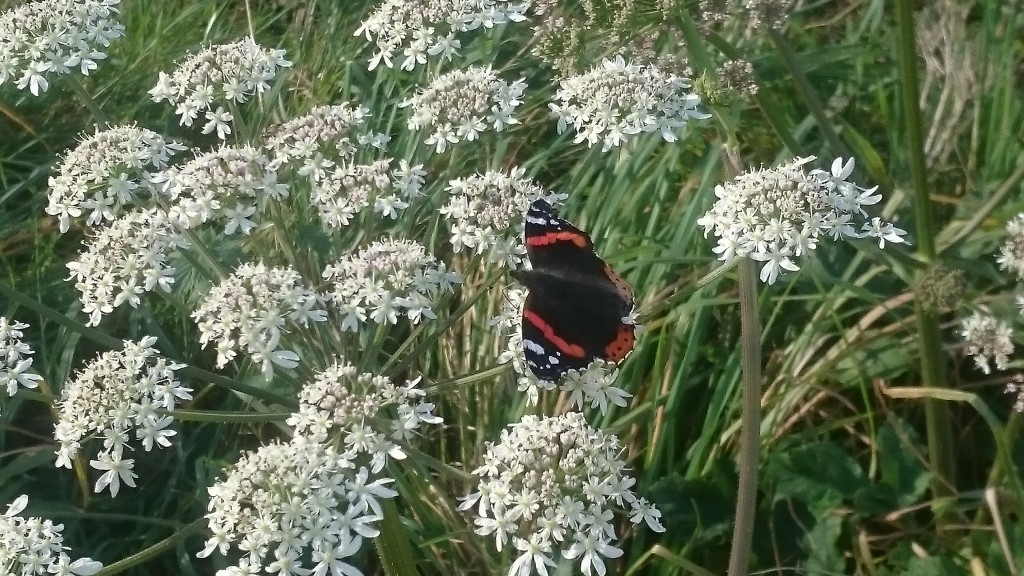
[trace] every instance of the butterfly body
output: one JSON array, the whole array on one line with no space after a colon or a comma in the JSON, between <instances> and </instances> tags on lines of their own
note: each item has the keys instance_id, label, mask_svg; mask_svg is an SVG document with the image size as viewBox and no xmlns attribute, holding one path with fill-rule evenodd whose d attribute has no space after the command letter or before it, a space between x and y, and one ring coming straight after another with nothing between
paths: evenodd
<instances>
[{"instance_id":1,"label":"butterfly body","mask_svg":"<svg viewBox=\"0 0 1024 576\"><path fill-rule=\"evenodd\" d=\"M636 326L626 319L633 312L634 301L631 289L595 252L589 235L562 219L546 201L538 200L532 204L527 214L524 234L532 270L517 271L513 275L530 290L524 305L522 323L523 345L527 366L541 380L558 380L569 370L582 369L598 358L614 363L622 360L633 348Z\"/></svg>"}]
</instances>

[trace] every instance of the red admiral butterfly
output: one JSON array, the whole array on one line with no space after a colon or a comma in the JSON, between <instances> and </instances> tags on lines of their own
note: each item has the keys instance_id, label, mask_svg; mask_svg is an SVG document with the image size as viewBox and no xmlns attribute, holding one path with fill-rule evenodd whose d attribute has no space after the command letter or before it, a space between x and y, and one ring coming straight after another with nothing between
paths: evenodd
<instances>
[{"instance_id":1,"label":"red admiral butterfly","mask_svg":"<svg viewBox=\"0 0 1024 576\"><path fill-rule=\"evenodd\" d=\"M634 347L636 325L623 320L633 312L634 301L631 289L595 252L589 235L559 217L556 211L545 200L536 200L525 215L525 242L532 269L513 272L513 276L529 289L522 316L522 341L527 365L540 380L557 381L568 371L582 369L598 358L612 362L621 361Z\"/></svg>"}]
</instances>

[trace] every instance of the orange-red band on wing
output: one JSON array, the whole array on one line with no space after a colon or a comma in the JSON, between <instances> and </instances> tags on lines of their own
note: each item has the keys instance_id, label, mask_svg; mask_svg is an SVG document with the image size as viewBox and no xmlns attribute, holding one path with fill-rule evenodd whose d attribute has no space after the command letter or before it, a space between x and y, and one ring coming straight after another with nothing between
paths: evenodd
<instances>
[{"instance_id":1,"label":"orange-red band on wing","mask_svg":"<svg viewBox=\"0 0 1024 576\"><path fill-rule=\"evenodd\" d=\"M612 362L620 362L633 349L635 341L635 326L627 324L620 324L616 338L605 347L605 359Z\"/></svg>"},{"instance_id":2,"label":"orange-red band on wing","mask_svg":"<svg viewBox=\"0 0 1024 576\"><path fill-rule=\"evenodd\" d=\"M576 344L571 344L556 334L551 326L544 321L541 317L532 311L526 310L523 315L524 319L541 331L542 335L562 353L575 358L582 358L586 357L586 353L582 347Z\"/></svg>"},{"instance_id":3,"label":"orange-red band on wing","mask_svg":"<svg viewBox=\"0 0 1024 576\"><path fill-rule=\"evenodd\" d=\"M526 237L526 243L530 246L544 246L554 244L558 242L565 241L571 242L577 246L583 248L587 247L587 238L577 232L569 231L559 231Z\"/></svg>"}]
</instances>

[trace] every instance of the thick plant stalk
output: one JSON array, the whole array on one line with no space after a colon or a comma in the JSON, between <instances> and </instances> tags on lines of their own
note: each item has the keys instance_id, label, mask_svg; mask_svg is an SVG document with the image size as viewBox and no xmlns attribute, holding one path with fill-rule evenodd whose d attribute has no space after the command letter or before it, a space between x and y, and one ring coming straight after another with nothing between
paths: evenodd
<instances>
[{"instance_id":1,"label":"thick plant stalk","mask_svg":"<svg viewBox=\"0 0 1024 576\"><path fill-rule=\"evenodd\" d=\"M728 576L743 576L747 574L751 548L757 493L761 414L760 402L761 394L761 374L760 325L758 310L757 291L758 274L755 265L750 259L744 258L739 264L739 295L741 319L742 404L738 493L734 528L728 568Z\"/></svg>"},{"instance_id":2,"label":"thick plant stalk","mask_svg":"<svg viewBox=\"0 0 1024 576\"><path fill-rule=\"evenodd\" d=\"M919 258L928 265L935 261L936 254L934 229L927 183L920 110L918 105L919 89L917 74L917 58L912 7L910 0L897 0L895 4L899 37L899 65L902 107L906 121L903 131L906 135L915 212L916 240ZM952 494L955 482L952 434L948 406L938 400L928 399L925 404L926 428L929 457L933 473L931 487L933 498L939 505ZM922 386L941 387L944 383L944 366L937 318L933 312L918 304L915 308L920 352Z\"/></svg>"}]
</instances>

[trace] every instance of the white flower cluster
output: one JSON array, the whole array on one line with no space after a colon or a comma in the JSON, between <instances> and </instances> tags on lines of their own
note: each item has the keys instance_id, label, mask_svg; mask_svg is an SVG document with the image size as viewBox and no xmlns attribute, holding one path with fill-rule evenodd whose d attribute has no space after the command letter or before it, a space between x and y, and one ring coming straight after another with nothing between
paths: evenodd
<instances>
[{"instance_id":1,"label":"white flower cluster","mask_svg":"<svg viewBox=\"0 0 1024 576\"><path fill-rule=\"evenodd\" d=\"M372 480L366 467L356 468L352 454L298 435L287 444L275 442L248 453L228 469L224 478L208 489L210 500L206 517L212 535L197 557L207 557L215 550L225 556L234 547L240 557L236 565L217 572L217 576L238 576L260 574L300 574L362 576L362 572L345 561L359 551L365 538L374 538L380 533L374 526L383 516L380 500L396 497L397 493L386 486L393 481L390 477Z\"/></svg>"},{"instance_id":2,"label":"white flower cluster","mask_svg":"<svg viewBox=\"0 0 1024 576\"><path fill-rule=\"evenodd\" d=\"M177 433L170 429L173 419L170 414L181 400L191 400L191 390L176 379L174 371L184 367L158 356L155 337L145 337L139 342L124 341L123 350L105 352L90 363L66 385L57 404L58 418L54 436L60 447L56 452L56 466L70 469L84 442L97 436L103 436L103 446L96 459L90 461L90 467L103 472L93 488L97 493L109 486L112 497L116 497L121 481L131 487L135 487L134 459L123 459L125 448L131 449L129 433L133 430L143 449L148 452L155 447L164 448L171 446L170 438Z\"/></svg>"},{"instance_id":3,"label":"white flower cluster","mask_svg":"<svg viewBox=\"0 0 1024 576\"><path fill-rule=\"evenodd\" d=\"M1010 324L986 313L976 312L962 321L961 335L966 345L966 354L973 357L976 365L985 374L991 374L990 361L994 362L997 370L1005 370L1014 351L1013 334Z\"/></svg>"},{"instance_id":4,"label":"white flower cluster","mask_svg":"<svg viewBox=\"0 0 1024 576\"><path fill-rule=\"evenodd\" d=\"M530 0L386 0L356 29L355 36L365 35L367 41L375 43L376 51L369 61L369 70L373 70L383 62L386 67L392 68L396 52L401 50L404 57L400 65L403 70L412 70L419 64L425 64L428 57L438 57L451 61L462 45L456 34L475 30L482 27L489 29L497 25L525 20Z\"/></svg>"},{"instance_id":5,"label":"white flower cluster","mask_svg":"<svg viewBox=\"0 0 1024 576\"><path fill-rule=\"evenodd\" d=\"M548 193L544 188L524 176L525 170L520 167L509 173L492 171L450 181L448 189L450 196L449 201L439 212L450 221L451 241L455 252L459 252L464 248L475 250L477 254L488 253L490 261L513 268L520 267L526 253L522 238L524 216L532 202L542 198L553 204L558 204L566 195Z\"/></svg>"},{"instance_id":6,"label":"white flower cluster","mask_svg":"<svg viewBox=\"0 0 1024 576\"><path fill-rule=\"evenodd\" d=\"M201 112L205 112L206 123L201 131L206 135L216 130L219 138L224 140L231 131L232 114L223 107L245 102L254 94L261 94L269 88L269 82L275 78L281 68L291 67L291 62L284 59L285 50L265 49L248 36L239 42L211 46L177 64L172 74L160 72L158 82L149 92L154 102L166 101L175 106L181 125L191 126Z\"/></svg>"},{"instance_id":7,"label":"white flower cluster","mask_svg":"<svg viewBox=\"0 0 1024 576\"><path fill-rule=\"evenodd\" d=\"M392 239L377 241L325 268L323 278L334 283L327 297L343 316L341 330L355 332L367 318L377 324L397 324L399 315L406 315L413 323L437 317L432 308L441 294L454 292L455 285L461 283L460 274L447 269L446 265L427 253L423 246L413 241Z\"/></svg>"},{"instance_id":8,"label":"white flower cluster","mask_svg":"<svg viewBox=\"0 0 1024 576\"><path fill-rule=\"evenodd\" d=\"M92 226L114 219L143 194L153 196L158 190L152 179L155 172L164 169L173 155L186 149L180 143L168 140L152 131L132 125L123 125L100 131L86 138L76 147L66 154L55 175L50 177L47 213L58 217L61 232L67 232L72 218L76 219L88 212L87 224Z\"/></svg>"},{"instance_id":9,"label":"white flower cluster","mask_svg":"<svg viewBox=\"0 0 1024 576\"><path fill-rule=\"evenodd\" d=\"M401 160L399 168L391 170L391 157L363 163L355 161L359 151L372 149L383 150L390 139L387 135L368 132L365 127L367 109L344 104L318 107L305 115L269 129L267 148L273 158L270 168L283 170L287 166L294 166L297 174L308 179L311 187L311 202L316 206L325 227L337 229L348 225L353 217L372 204L375 213L395 219L398 211L408 207L409 200L421 196L426 173L420 165L411 166L407 160Z\"/></svg>"},{"instance_id":10,"label":"white flower cluster","mask_svg":"<svg viewBox=\"0 0 1024 576\"><path fill-rule=\"evenodd\" d=\"M285 369L296 368L300 358L295 352L282 347L281 335L299 327L307 327L312 322L321 322L327 319L322 297L305 286L302 277L293 269L280 267L268 268L262 263L244 263L218 285L211 289L202 303L192 316L200 331L200 343L204 348L211 342L216 342L217 352L216 367L221 368L234 358L239 350L244 351L261 368L264 379L271 380L275 366Z\"/></svg>"},{"instance_id":11,"label":"white flower cluster","mask_svg":"<svg viewBox=\"0 0 1024 576\"><path fill-rule=\"evenodd\" d=\"M407 122L408 129L414 131L426 128L433 130L424 143L434 147L436 153L443 153L448 145L464 141L473 141L490 126L496 131L502 131L509 125L519 123L513 114L520 103L526 86L524 77L510 84L503 80L489 67L470 67L451 71L436 78L417 94L401 103L401 107L411 107L412 113Z\"/></svg>"},{"instance_id":12,"label":"white flower cluster","mask_svg":"<svg viewBox=\"0 0 1024 576\"><path fill-rule=\"evenodd\" d=\"M300 407L286 422L295 428L295 433L309 438L315 442L327 442L329 438L343 433L346 452L353 455L364 454L368 455L371 472L376 473L383 469L389 457L398 460L406 459L406 454L395 441L408 442L417 434L423 424L439 424L444 421L433 413L434 404L424 401L425 393L417 388L420 378L398 385L385 376L359 372L351 363L338 360L328 368L316 374L314 379L303 387L299 395Z\"/></svg>"},{"instance_id":13,"label":"white flower cluster","mask_svg":"<svg viewBox=\"0 0 1024 576\"><path fill-rule=\"evenodd\" d=\"M66 552L71 549L63 544L63 524L54 524L51 520L38 517L25 518L20 516L28 504L28 495L21 495L8 505L6 511L0 515L0 574L26 576L48 576L52 574L66 576L90 576L100 571L104 567L101 563L85 557L72 561Z\"/></svg>"},{"instance_id":14,"label":"white flower cluster","mask_svg":"<svg viewBox=\"0 0 1024 576\"><path fill-rule=\"evenodd\" d=\"M527 367L522 342L522 310L528 292L524 289L514 288L507 291L503 300L501 313L490 320L490 325L498 328L502 338L506 339L506 346L497 359L499 364L511 363L517 375L518 391L526 393L528 405L538 405L540 391L550 391L557 387L568 395L571 408L583 408L588 401L592 408L599 408L602 414L606 414L610 403L622 407L626 406L626 399L633 395L613 385L618 375L618 365L598 360L581 370L570 370L560 382L539 379Z\"/></svg>"},{"instance_id":15,"label":"white flower cluster","mask_svg":"<svg viewBox=\"0 0 1024 576\"><path fill-rule=\"evenodd\" d=\"M615 512L627 512L633 524L645 522L650 529L661 533L660 512L643 498L639 498L630 490L636 480L625 474L626 464L620 458L622 448L616 438L589 426L580 412L570 412L556 417L524 416L522 420L503 431L499 443L487 443L483 463L474 473L479 479L478 491L467 495L460 506L462 510L475 509L475 532L482 536L493 535L497 550L501 551L510 539L519 554L508 570L508 576L527 576L535 572L544 575L556 565L553 558L556 553L567 559L580 561L583 574L605 574L604 558L618 558L623 551L613 545L617 537L613 521Z\"/></svg>"},{"instance_id":16,"label":"white flower cluster","mask_svg":"<svg viewBox=\"0 0 1024 576\"><path fill-rule=\"evenodd\" d=\"M690 119L704 119L711 116L698 110L699 96L688 91L691 85L689 79L665 72L652 65L629 64L620 56L613 59L607 59L586 73L562 80L555 96L557 103L550 103L549 107L557 120L557 130L560 135L571 125L575 131L574 143L587 142L589 147L603 140L603 152L624 143L632 136L646 132L658 132L666 142L677 141L682 129Z\"/></svg>"},{"instance_id":17,"label":"white flower cluster","mask_svg":"<svg viewBox=\"0 0 1024 576\"><path fill-rule=\"evenodd\" d=\"M23 4L0 14L0 85L12 80L20 90L28 89L35 97L49 88L48 75L65 75L77 70L86 76L98 66L97 61L106 58L105 49L111 41L124 35L124 28L117 20L119 0L38 0Z\"/></svg>"},{"instance_id":18,"label":"white flower cluster","mask_svg":"<svg viewBox=\"0 0 1024 576\"><path fill-rule=\"evenodd\" d=\"M315 107L304 115L270 127L265 132L266 146L279 163L300 162L299 174L316 180L322 178L326 169L331 168L338 160L349 161L354 157L358 149L357 144L381 147L390 139L385 135L372 133L365 128L369 110L361 106L351 106L347 102L336 105Z\"/></svg>"},{"instance_id":19,"label":"white flower cluster","mask_svg":"<svg viewBox=\"0 0 1024 576\"><path fill-rule=\"evenodd\" d=\"M289 186L278 181L278 176L265 152L248 145L236 146L225 146L201 155L182 165L173 166L154 176L153 180L161 185L161 192L174 203L167 212L176 225L188 229L216 218L224 223L224 234L229 235L239 232L246 235L258 225L254 216L265 208L268 203L282 200L289 195Z\"/></svg>"},{"instance_id":20,"label":"white flower cluster","mask_svg":"<svg viewBox=\"0 0 1024 576\"><path fill-rule=\"evenodd\" d=\"M1000 254L997 258L997 262L1002 270L1010 270L1016 275L1018 280L1024 280L1024 213L1020 213L1008 221L1005 227L1007 237L1000 249Z\"/></svg>"},{"instance_id":21,"label":"white flower cluster","mask_svg":"<svg viewBox=\"0 0 1024 576\"><path fill-rule=\"evenodd\" d=\"M34 360L29 356L34 353L30 346L22 341L23 331L30 325L16 321L12 322L0 315L0 390L6 390L9 397L14 397L20 385L26 388L33 389L38 387L38 381L43 379L31 367Z\"/></svg>"},{"instance_id":22,"label":"white flower cluster","mask_svg":"<svg viewBox=\"0 0 1024 576\"><path fill-rule=\"evenodd\" d=\"M886 242L903 243L906 232L876 217L869 219L863 206L878 204L881 198L876 187L864 188L847 181L855 166L852 158L845 163L838 157L832 164L831 173L816 169L807 172L803 167L815 157L798 158L791 162L774 168L753 170L737 176L733 181L715 188L716 201L713 207L698 220L707 235L712 232L719 240L714 252L727 263L744 256L764 263L760 273L760 280L772 285L781 273L800 270L794 260L814 250L822 237L829 236L835 241L853 238L876 238L883 249ZM859 232L854 226L857 217L862 223Z\"/></svg>"},{"instance_id":23,"label":"white flower cluster","mask_svg":"<svg viewBox=\"0 0 1024 576\"><path fill-rule=\"evenodd\" d=\"M1017 412L1024 412L1024 374L1017 373L1011 377L1005 388L1006 393L1014 397L1013 409Z\"/></svg>"},{"instance_id":24,"label":"white flower cluster","mask_svg":"<svg viewBox=\"0 0 1024 576\"><path fill-rule=\"evenodd\" d=\"M187 247L188 243L174 227L164 211L157 209L130 212L99 229L88 242L86 250L67 265L83 306L83 312L89 315L88 326L96 326L104 315L127 301L132 307L138 307L141 294L159 288L168 294L174 281L175 269L168 264L168 257L173 250Z\"/></svg>"}]
</instances>

